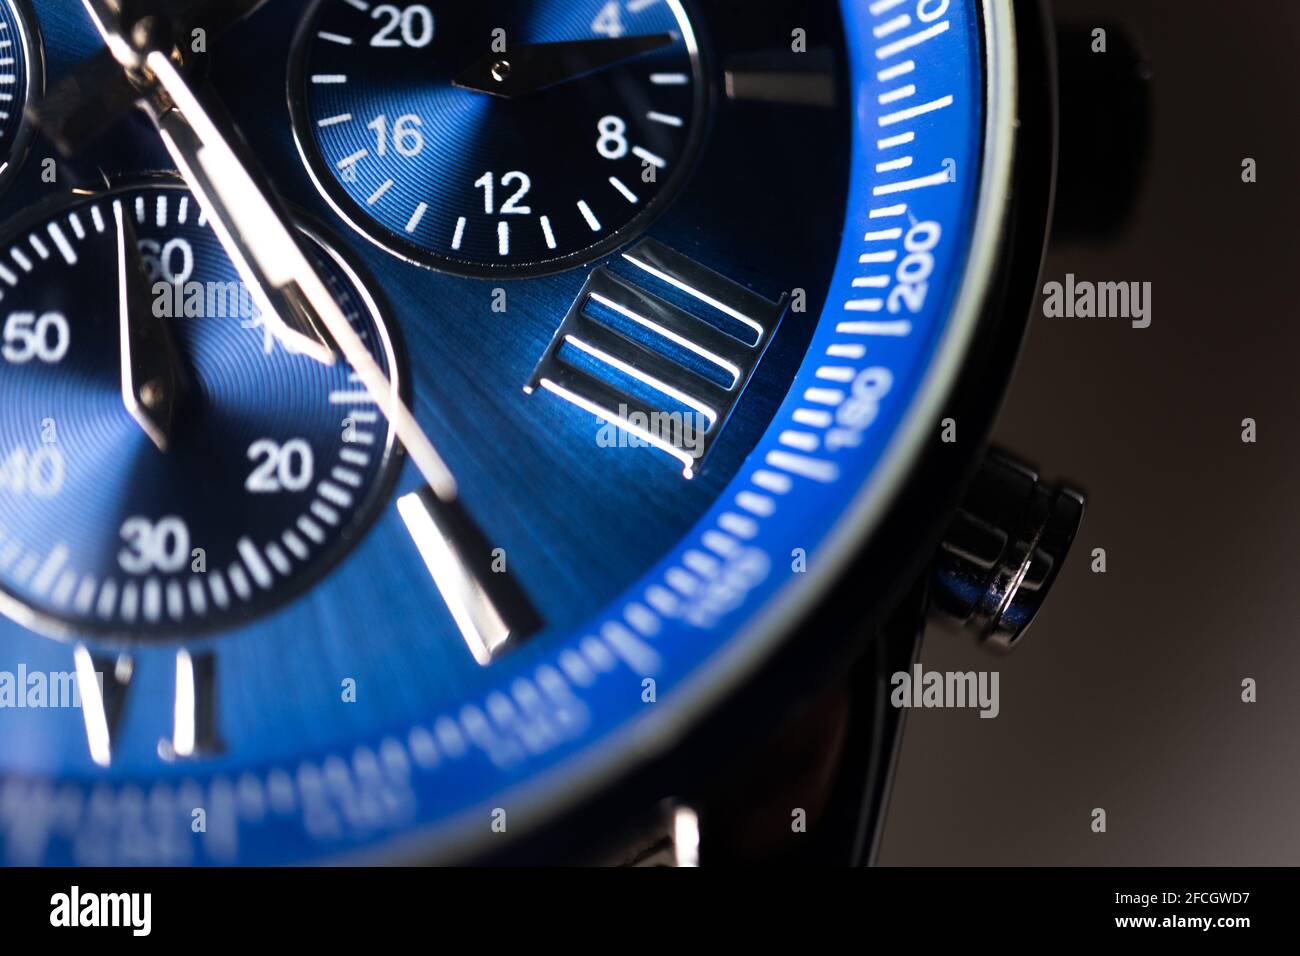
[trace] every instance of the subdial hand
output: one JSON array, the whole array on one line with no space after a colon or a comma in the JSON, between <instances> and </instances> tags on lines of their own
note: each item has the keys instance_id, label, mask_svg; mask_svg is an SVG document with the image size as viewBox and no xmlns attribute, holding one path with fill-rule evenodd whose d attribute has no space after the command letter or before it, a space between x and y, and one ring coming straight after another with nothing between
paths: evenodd
<instances>
[{"instance_id":1,"label":"subdial hand","mask_svg":"<svg viewBox=\"0 0 1300 956\"><path fill-rule=\"evenodd\" d=\"M180 352L167 319L155 315L151 289L138 248L138 241L128 215L119 201L114 206L118 252L118 301L120 334L122 395L125 407L160 451L166 452L170 446L177 408L189 386Z\"/></svg>"},{"instance_id":2,"label":"subdial hand","mask_svg":"<svg viewBox=\"0 0 1300 956\"><path fill-rule=\"evenodd\" d=\"M666 33L619 38L518 45L503 53L488 53L452 80L455 86L503 98L515 98L547 89L584 77L670 45L675 41L673 35Z\"/></svg>"}]
</instances>

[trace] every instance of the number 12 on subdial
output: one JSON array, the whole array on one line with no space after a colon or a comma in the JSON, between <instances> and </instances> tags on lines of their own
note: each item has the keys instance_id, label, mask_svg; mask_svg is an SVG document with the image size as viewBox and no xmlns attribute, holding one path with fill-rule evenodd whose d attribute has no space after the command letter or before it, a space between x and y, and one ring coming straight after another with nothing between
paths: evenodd
<instances>
[{"instance_id":1,"label":"number 12 on subdial","mask_svg":"<svg viewBox=\"0 0 1300 956\"><path fill-rule=\"evenodd\" d=\"M364 5L318 4L304 20L295 55L293 103L295 127L303 155L323 193L342 215L369 238L403 258L466 274L536 274L591 260L632 238L673 193L689 167L703 117L701 66L693 28L678 0L635 2L534 0L487 13L471 4L441 3L359 9Z\"/></svg>"}]
</instances>

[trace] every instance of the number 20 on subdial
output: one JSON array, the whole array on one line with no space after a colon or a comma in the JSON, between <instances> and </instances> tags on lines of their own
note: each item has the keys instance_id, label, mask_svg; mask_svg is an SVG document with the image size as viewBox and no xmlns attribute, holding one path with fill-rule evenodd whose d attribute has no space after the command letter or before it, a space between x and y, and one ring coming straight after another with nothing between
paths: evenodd
<instances>
[{"instance_id":1,"label":"number 20 on subdial","mask_svg":"<svg viewBox=\"0 0 1300 956\"><path fill-rule=\"evenodd\" d=\"M590 259L631 238L672 195L690 165L704 114L700 57L690 19L678 1L533 0L509 5L449 3L413 4L318 3L309 9L297 41L291 80L295 127L301 151L320 189L340 214L374 242L407 259L470 274L535 274Z\"/></svg>"}]
</instances>

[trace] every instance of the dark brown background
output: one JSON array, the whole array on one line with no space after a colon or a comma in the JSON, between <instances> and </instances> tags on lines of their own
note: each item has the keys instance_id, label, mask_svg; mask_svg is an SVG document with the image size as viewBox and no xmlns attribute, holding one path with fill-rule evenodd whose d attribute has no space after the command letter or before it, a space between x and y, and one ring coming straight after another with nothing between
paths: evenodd
<instances>
[{"instance_id":1,"label":"dark brown background","mask_svg":"<svg viewBox=\"0 0 1300 956\"><path fill-rule=\"evenodd\" d=\"M1113 20L1128 25L1151 68L1152 136L1145 185L1129 232L1110 244L1054 243L1043 281L1065 277L1153 282L1153 325L1137 331L1121 320L1037 318L996 432L997 440L1053 475L1071 478L1090 493L1081 537L1046 608L1022 647L1005 660L991 657L957 636L931 632L922 650L923 665L937 670L1001 670L1001 716L989 721L968 710L911 712L881 856L888 864L1298 864L1300 859L1300 446L1296 361L1300 343L1300 161L1300 3L1295 0L1054 0L1058 20L1085 25ZM1093 807L1107 809L1108 833L1090 832ZM1106 548L1108 573L1091 573L1089 553ZM1240 422L1257 419L1258 443L1242 444ZM1241 703L1241 680L1258 681L1258 703ZM1242 184L1241 161L1256 158L1259 182Z\"/></svg>"}]
</instances>

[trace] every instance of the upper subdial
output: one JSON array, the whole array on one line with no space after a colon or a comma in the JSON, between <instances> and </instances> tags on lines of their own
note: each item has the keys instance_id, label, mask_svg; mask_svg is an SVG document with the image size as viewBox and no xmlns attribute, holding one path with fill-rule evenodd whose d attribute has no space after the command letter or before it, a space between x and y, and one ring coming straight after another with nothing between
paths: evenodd
<instances>
[{"instance_id":1,"label":"upper subdial","mask_svg":"<svg viewBox=\"0 0 1300 956\"><path fill-rule=\"evenodd\" d=\"M319 186L341 215L378 244L407 259L466 274L537 274L591 260L633 237L672 194L690 163L703 117L703 82L694 32L679 0L520 0L487 3L372 4L359 0L320 0L308 13L300 34L291 91L299 144Z\"/></svg>"}]
</instances>

